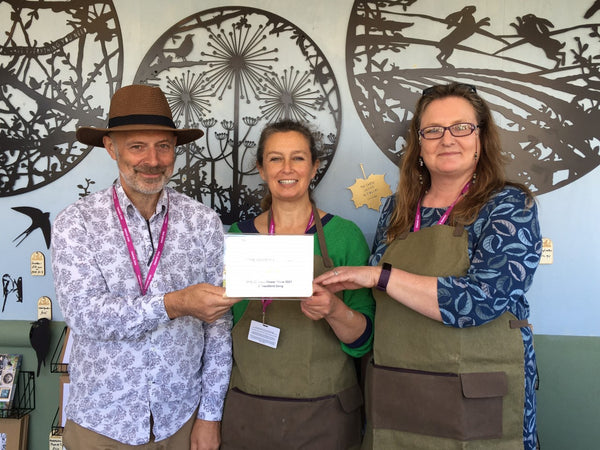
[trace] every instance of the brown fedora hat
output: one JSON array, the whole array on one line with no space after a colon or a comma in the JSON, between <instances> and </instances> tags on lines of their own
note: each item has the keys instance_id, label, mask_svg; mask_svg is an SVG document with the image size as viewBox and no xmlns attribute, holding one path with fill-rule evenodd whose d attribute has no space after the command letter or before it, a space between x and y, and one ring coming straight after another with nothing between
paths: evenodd
<instances>
[{"instance_id":1,"label":"brown fedora hat","mask_svg":"<svg viewBox=\"0 0 600 450\"><path fill-rule=\"evenodd\" d=\"M111 100L107 128L81 127L77 129L76 134L77 140L88 145L103 147L103 136L113 131L173 131L177 138L177 145L182 145L193 141L201 137L204 133L199 129L177 129L173 121L171 109L165 96L160 88L147 85L129 85L121 88L115 92Z\"/></svg>"}]
</instances>

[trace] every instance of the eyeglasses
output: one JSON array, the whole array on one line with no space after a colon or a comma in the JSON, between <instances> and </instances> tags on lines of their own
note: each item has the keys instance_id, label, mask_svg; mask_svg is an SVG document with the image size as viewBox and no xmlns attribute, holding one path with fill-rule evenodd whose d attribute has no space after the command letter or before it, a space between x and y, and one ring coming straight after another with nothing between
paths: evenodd
<instances>
[{"instance_id":1,"label":"eyeglasses","mask_svg":"<svg viewBox=\"0 0 600 450\"><path fill-rule=\"evenodd\" d=\"M471 135L479 126L471 123L458 123L446 127L442 126L430 126L419 130L419 134L423 139L432 140L439 139L443 137L447 129L453 137L463 137Z\"/></svg>"},{"instance_id":2,"label":"eyeglasses","mask_svg":"<svg viewBox=\"0 0 600 450\"><path fill-rule=\"evenodd\" d=\"M461 88L466 89L476 94L477 92L476 87L473 85L465 83L459 83L454 86L457 88ZM422 92L422 96L426 96L430 94L436 87L437 86L432 86L425 88Z\"/></svg>"}]
</instances>

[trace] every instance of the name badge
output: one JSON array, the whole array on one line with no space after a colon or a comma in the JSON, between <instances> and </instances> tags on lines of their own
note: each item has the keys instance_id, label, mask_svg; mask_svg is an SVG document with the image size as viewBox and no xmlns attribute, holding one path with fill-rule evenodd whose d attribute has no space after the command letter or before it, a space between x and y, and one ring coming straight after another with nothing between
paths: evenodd
<instances>
[{"instance_id":1,"label":"name badge","mask_svg":"<svg viewBox=\"0 0 600 450\"><path fill-rule=\"evenodd\" d=\"M273 348L277 348L277 345L280 332L279 328L272 326L253 320L252 319L248 335L248 340Z\"/></svg>"}]
</instances>

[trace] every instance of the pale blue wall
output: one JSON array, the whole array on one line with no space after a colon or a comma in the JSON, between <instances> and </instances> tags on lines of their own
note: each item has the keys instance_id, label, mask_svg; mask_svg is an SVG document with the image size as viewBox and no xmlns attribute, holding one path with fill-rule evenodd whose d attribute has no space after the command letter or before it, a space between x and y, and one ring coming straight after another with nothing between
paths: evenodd
<instances>
[{"instance_id":1,"label":"pale blue wall","mask_svg":"<svg viewBox=\"0 0 600 450\"><path fill-rule=\"evenodd\" d=\"M596 193L600 185L600 172L596 169L568 186L539 197L540 219L544 236L554 240L554 264L540 267L529 296L535 333L542 334L600 336L598 290L596 282L600 251L598 227L600 216L600 201ZM330 1L314 0L245 0L226 3L257 7L285 17L308 34L325 54L335 73L342 98L342 128L336 155L329 170L316 190L316 198L321 208L354 220L363 230L370 243L373 237L379 212L365 207L355 208L348 189L362 174L360 167L361 162L367 174L386 174L385 180L394 188L398 178L397 168L381 153L363 127L352 102L346 77L345 45L348 20L353 2L349 0ZM55 301L50 270L50 257L40 232L36 231L18 247L11 241L28 226L28 218L9 209L14 206L33 206L51 212L51 220L64 207L78 198L72 188L93 167L95 190L107 186L117 176L114 164L103 149L95 149L84 161L68 174L47 186L16 197L0 198L0 211L3 218L0 240L0 274L28 274L30 253L39 250L45 252L47 274L44 278L24 276L24 303L18 305L10 295L0 319L35 320L37 299L44 294ZM157 0L132 1L118 0L115 4L123 33L125 64L123 84L130 84L141 60L149 48L166 29L194 12L225 4L221 1L178 1L175 7L164 8L165 3ZM581 15L575 17L568 9L572 2L553 1L528 2L527 11L552 11L553 21L561 17L560 8L565 10L563 17L581 19ZM491 2L477 2L480 13L505 15L507 9L522 2ZM458 9L469 2L455 1L451 8ZM54 301L55 320L63 319ZM581 9L591 1L575 2ZM438 2L430 1L432 9L439 6Z\"/></svg>"}]
</instances>

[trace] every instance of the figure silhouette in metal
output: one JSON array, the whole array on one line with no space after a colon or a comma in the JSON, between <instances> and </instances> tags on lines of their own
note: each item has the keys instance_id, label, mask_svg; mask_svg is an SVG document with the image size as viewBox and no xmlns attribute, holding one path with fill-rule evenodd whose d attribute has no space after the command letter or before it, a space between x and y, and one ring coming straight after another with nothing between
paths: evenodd
<instances>
[{"instance_id":1,"label":"figure silhouette in metal","mask_svg":"<svg viewBox=\"0 0 600 450\"><path fill-rule=\"evenodd\" d=\"M321 166L313 182L313 188L324 175L334 154L341 124L340 95L332 69L320 50L308 35L284 18L260 9L241 7L222 7L199 12L175 24L154 43L143 59L135 76L136 82L160 86L166 94L178 126L203 128L206 134L204 138L179 148L181 156L171 181L175 188L202 201L217 211L225 224L257 215L264 188L254 165L255 148L261 129L266 123L286 118L317 124L323 139Z\"/></svg>"},{"instance_id":2,"label":"figure silhouette in metal","mask_svg":"<svg viewBox=\"0 0 600 450\"><path fill-rule=\"evenodd\" d=\"M44 317L30 323L32 324L29 333L29 337L30 343L36 354L37 360L37 375L39 378L42 364L46 367L46 358L50 347L51 335L50 320Z\"/></svg>"},{"instance_id":3,"label":"figure silhouette in metal","mask_svg":"<svg viewBox=\"0 0 600 450\"><path fill-rule=\"evenodd\" d=\"M82 198L90 194L90 186L94 184L96 182L89 178L85 178L85 185L83 184L78 184L77 187L78 188L83 192L78 193L79 198Z\"/></svg>"},{"instance_id":4,"label":"figure silhouette in metal","mask_svg":"<svg viewBox=\"0 0 600 450\"><path fill-rule=\"evenodd\" d=\"M555 39L551 38L550 28L554 28L554 25L547 19L538 17L532 14L528 14L516 18L517 22L509 25L515 28L518 36L524 39L521 41L517 41L509 47L500 50L495 53L495 55L508 48L527 43L542 49L547 57L555 62L555 69L565 64L566 53L562 50L565 46L566 42L561 42Z\"/></svg>"},{"instance_id":5,"label":"figure silhouette in metal","mask_svg":"<svg viewBox=\"0 0 600 450\"><path fill-rule=\"evenodd\" d=\"M476 21L473 15L476 10L476 6L470 6L465 6L461 11L455 12L447 16L445 20L448 29L454 27L454 28L448 35L441 39L438 45L440 52L437 56L438 61L442 64L442 67L448 67L453 68L454 66L447 61L454 51L457 46L463 41L470 37L482 27L491 25L489 17Z\"/></svg>"},{"instance_id":6,"label":"figure silhouette in metal","mask_svg":"<svg viewBox=\"0 0 600 450\"><path fill-rule=\"evenodd\" d=\"M41 211L37 208L24 206L20 206L16 207L12 207L12 209L28 216L31 220L30 226L26 229L13 240L13 242L20 238L22 239L15 245L18 246L36 229L40 229L43 234L46 245L48 249L50 248L51 238L51 234L50 213Z\"/></svg>"},{"instance_id":7,"label":"figure silhouette in metal","mask_svg":"<svg viewBox=\"0 0 600 450\"><path fill-rule=\"evenodd\" d=\"M180 45L176 48L171 49L169 48L162 50L167 53L173 53L177 58L181 58L182 60L186 61L187 56L191 53L194 47L193 39L193 35L189 34L184 37L184 38Z\"/></svg>"},{"instance_id":8,"label":"figure silhouette in metal","mask_svg":"<svg viewBox=\"0 0 600 450\"><path fill-rule=\"evenodd\" d=\"M3 301L2 312L4 312L8 296L12 293L15 293L16 297L16 302L21 303L23 302L23 294L22 277L14 278L14 279L8 274L4 274L2 278L3 296Z\"/></svg>"},{"instance_id":9,"label":"figure silhouette in metal","mask_svg":"<svg viewBox=\"0 0 600 450\"><path fill-rule=\"evenodd\" d=\"M121 83L123 68L122 42L119 23L111 0L100 0L92 2L26 0L0 1L0 16L6 19L2 23L5 28L0 39L0 79L3 87L0 91L0 196L11 196L31 191L48 184L62 176L82 161L91 149L75 141L75 131L79 123L102 126L106 114L102 107ZM47 33L50 26L53 33Z\"/></svg>"},{"instance_id":10,"label":"figure silhouette in metal","mask_svg":"<svg viewBox=\"0 0 600 450\"><path fill-rule=\"evenodd\" d=\"M600 143L595 126L600 120L600 23L577 22L590 9L590 5L573 4L573 23L558 29L553 26L552 10L542 19L529 11L527 2L508 4L504 10L508 17L487 15L484 6L478 4L477 14L507 23L494 23L488 18L477 21L474 7L466 6L456 15L444 13L439 16L431 8L431 2L401 2L356 0L353 6L348 26L346 53L347 72L350 90L357 112L367 131L384 154L395 164L399 164L413 108L423 89L435 84L457 81L476 85L478 93L491 105L500 127L501 136L508 161L507 177L528 184L534 192L541 194L562 187L592 171L600 162ZM489 32L493 29L514 29L514 33L505 35ZM442 36L443 46L447 47L440 60L440 44L436 36ZM449 21L455 29L447 33Z\"/></svg>"}]
</instances>

